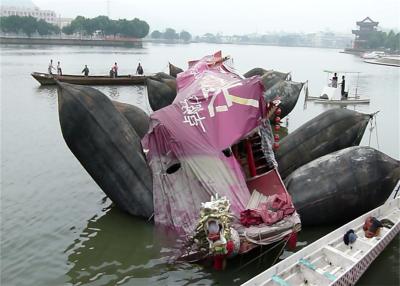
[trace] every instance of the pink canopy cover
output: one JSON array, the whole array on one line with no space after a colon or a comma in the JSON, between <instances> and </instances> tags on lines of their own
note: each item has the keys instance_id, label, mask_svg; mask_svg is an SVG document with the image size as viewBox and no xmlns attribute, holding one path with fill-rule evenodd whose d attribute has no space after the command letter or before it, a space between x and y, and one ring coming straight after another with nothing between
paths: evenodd
<instances>
[{"instance_id":1,"label":"pink canopy cover","mask_svg":"<svg viewBox=\"0 0 400 286\"><path fill-rule=\"evenodd\" d=\"M233 155L228 157L224 155L222 151L237 142L258 126L263 115L264 101L262 95L264 89L259 77L244 79L232 72L230 68L224 65L221 52L205 57L198 61L192 61L189 69L182 73L178 74L177 81L178 94L172 104L151 114L150 130L142 141L143 147L147 151L147 158L153 174L154 218L156 223L188 234L193 231L198 219L201 203L209 201L211 196L217 193L221 196L225 196L230 200L232 213L239 217L240 212L244 210L250 196L241 167Z\"/></svg>"}]
</instances>

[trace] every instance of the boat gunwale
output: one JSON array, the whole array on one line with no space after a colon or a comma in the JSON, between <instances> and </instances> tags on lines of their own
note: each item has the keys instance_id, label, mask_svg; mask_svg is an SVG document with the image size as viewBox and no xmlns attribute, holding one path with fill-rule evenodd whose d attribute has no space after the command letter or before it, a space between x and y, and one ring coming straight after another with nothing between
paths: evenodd
<instances>
[{"instance_id":1,"label":"boat gunwale","mask_svg":"<svg viewBox=\"0 0 400 286\"><path fill-rule=\"evenodd\" d=\"M253 285L263 285L271 280L274 275L278 275L298 265L299 259L308 257L320 251L325 245L329 245L333 242L337 241L338 237L342 237L345 232L356 225L358 227L364 223L366 218L370 216L377 216L382 215L382 209L394 211L400 209L400 195L398 197L387 201L380 206L362 215L342 226L324 236L305 247L278 263L242 284L246 286ZM397 233L400 228L400 220L394 223L396 224L392 228L387 231L383 236L379 238L379 242L372 244L370 249L360 258L355 262L351 268L346 270L331 283L332 285L337 283L347 275L354 267L363 262L367 255L381 243L397 229ZM308 252L307 248L313 244L318 245L315 251ZM356 280L357 281L368 267L370 264L364 269ZM396 235L395 233L392 238Z\"/></svg>"}]
</instances>

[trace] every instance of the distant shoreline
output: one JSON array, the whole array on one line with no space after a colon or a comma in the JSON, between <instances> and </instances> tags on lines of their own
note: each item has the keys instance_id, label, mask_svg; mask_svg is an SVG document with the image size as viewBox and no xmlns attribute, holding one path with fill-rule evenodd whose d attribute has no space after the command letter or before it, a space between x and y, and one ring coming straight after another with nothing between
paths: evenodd
<instances>
[{"instance_id":1,"label":"distant shoreline","mask_svg":"<svg viewBox=\"0 0 400 286\"><path fill-rule=\"evenodd\" d=\"M60 45L83 46L117 46L132 47L141 48L143 45L141 39L76 39L54 38L40 38L18 37L10 37L0 36L0 44L18 44L41 45Z\"/></svg>"},{"instance_id":2,"label":"distant shoreline","mask_svg":"<svg viewBox=\"0 0 400 286\"><path fill-rule=\"evenodd\" d=\"M0 44L12 44L43 45L50 45L83 46L114 46L127 47L142 48L144 43L167 44L182 44L205 43L212 44L235 45L253 45L264 46L295 47L314 48L335 49L339 49L341 48L327 47L320 47L305 45L282 45L271 43L245 42L209 42L191 41L185 42L177 40L134 39L80 39L50 38L18 37L0 36Z\"/></svg>"}]
</instances>

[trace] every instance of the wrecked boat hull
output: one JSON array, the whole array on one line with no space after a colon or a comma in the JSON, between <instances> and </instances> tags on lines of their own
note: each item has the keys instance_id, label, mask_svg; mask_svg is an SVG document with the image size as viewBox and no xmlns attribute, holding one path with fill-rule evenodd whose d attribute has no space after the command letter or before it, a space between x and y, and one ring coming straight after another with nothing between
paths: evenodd
<instances>
[{"instance_id":1,"label":"wrecked boat hull","mask_svg":"<svg viewBox=\"0 0 400 286\"><path fill-rule=\"evenodd\" d=\"M281 110L280 118L286 117L294 108L298 100L299 96L304 84L302 83L282 80L277 83L263 94L266 102L270 102L279 96L281 101L279 107Z\"/></svg>"},{"instance_id":2,"label":"wrecked boat hull","mask_svg":"<svg viewBox=\"0 0 400 286\"><path fill-rule=\"evenodd\" d=\"M276 71L267 71L266 73L261 76L261 82L262 82L264 86L266 91L271 88L276 84L281 81L287 80L290 74L291 73L284 73Z\"/></svg>"},{"instance_id":3,"label":"wrecked boat hull","mask_svg":"<svg viewBox=\"0 0 400 286\"><path fill-rule=\"evenodd\" d=\"M59 83L58 95L59 117L62 133L66 143L72 152L95 181L111 200L121 209L135 216L149 217L153 214L152 176L143 153L139 136L125 117L117 110L109 99L102 93L94 88L69 84Z\"/></svg>"},{"instance_id":4,"label":"wrecked boat hull","mask_svg":"<svg viewBox=\"0 0 400 286\"><path fill-rule=\"evenodd\" d=\"M321 157L301 167L295 171L285 180L285 184L292 198L297 211L300 215L303 225L314 226L340 223L348 221L384 203L400 178L400 162L370 147L354 146Z\"/></svg>"},{"instance_id":5,"label":"wrecked boat hull","mask_svg":"<svg viewBox=\"0 0 400 286\"><path fill-rule=\"evenodd\" d=\"M183 69L180 68L170 63L169 64L169 73L171 77L172 75L175 79L179 73L183 72Z\"/></svg>"},{"instance_id":6,"label":"wrecked boat hull","mask_svg":"<svg viewBox=\"0 0 400 286\"><path fill-rule=\"evenodd\" d=\"M256 75L261 76L265 74L265 73L269 71L262 68L257 67L255 68L254 68L248 71L242 75L246 78L249 78Z\"/></svg>"},{"instance_id":7,"label":"wrecked boat hull","mask_svg":"<svg viewBox=\"0 0 400 286\"><path fill-rule=\"evenodd\" d=\"M275 152L275 156L278 163L278 168L282 178L286 177L299 167L317 158L335 151L359 144L363 136L364 132L371 117L369 114L365 114L346 109L331 109L322 113L304 124L281 140L279 149Z\"/></svg>"},{"instance_id":8,"label":"wrecked boat hull","mask_svg":"<svg viewBox=\"0 0 400 286\"><path fill-rule=\"evenodd\" d=\"M171 88L168 84L162 81L160 81L148 78L146 81L147 85L147 90L149 103L153 111L156 111L171 104L174 100L176 96L176 89Z\"/></svg>"},{"instance_id":9,"label":"wrecked boat hull","mask_svg":"<svg viewBox=\"0 0 400 286\"><path fill-rule=\"evenodd\" d=\"M134 129L137 134L140 138L143 138L146 133L147 133L149 129L150 119L148 115L141 109L140 108L133 105L128 104L115 101L112 101L113 104L120 113L122 113L129 122Z\"/></svg>"}]
</instances>

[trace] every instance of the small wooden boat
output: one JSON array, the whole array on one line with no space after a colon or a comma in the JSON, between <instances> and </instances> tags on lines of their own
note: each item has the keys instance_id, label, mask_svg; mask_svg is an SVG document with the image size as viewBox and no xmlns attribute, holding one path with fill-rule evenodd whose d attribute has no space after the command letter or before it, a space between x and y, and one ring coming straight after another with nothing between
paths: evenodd
<instances>
[{"instance_id":1,"label":"small wooden boat","mask_svg":"<svg viewBox=\"0 0 400 286\"><path fill-rule=\"evenodd\" d=\"M393 57L383 57L385 58L374 59L364 60L365 63L381 65L397 67L400 67L400 59Z\"/></svg>"},{"instance_id":2,"label":"small wooden boat","mask_svg":"<svg viewBox=\"0 0 400 286\"><path fill-rule=\"evenodd\" d=\"M254 285L320 285L354 285L374 260L385 248L389 243L400 231L400 196L396 197L400 186L400 180L394 191L385 204L363 215L323 237L243 284L247 286ZM378 235L371 238L366 238L363 228L364 223L368 217L374 217L381 221L386 218L395 224L391 228L381 227ZM357 237L353 243L346 245L344 241L344 236L349 230L353 230Z\"/></svg>"},{"instance_id":3,"label":"small wooden boat","mask_svg":"<svg viewBox=\"0 0 400 286\"><path fill-rule=\"evenodd\" d=\"M117 77L103 76L93 76L71 75L53 75L45 73L34 72L30 74L42 85L55 85L56 83L55 79L61 82L83 85L142 85L146 83L147 76L140 75L122 75Z\"/></svg>"}]
</instances>

